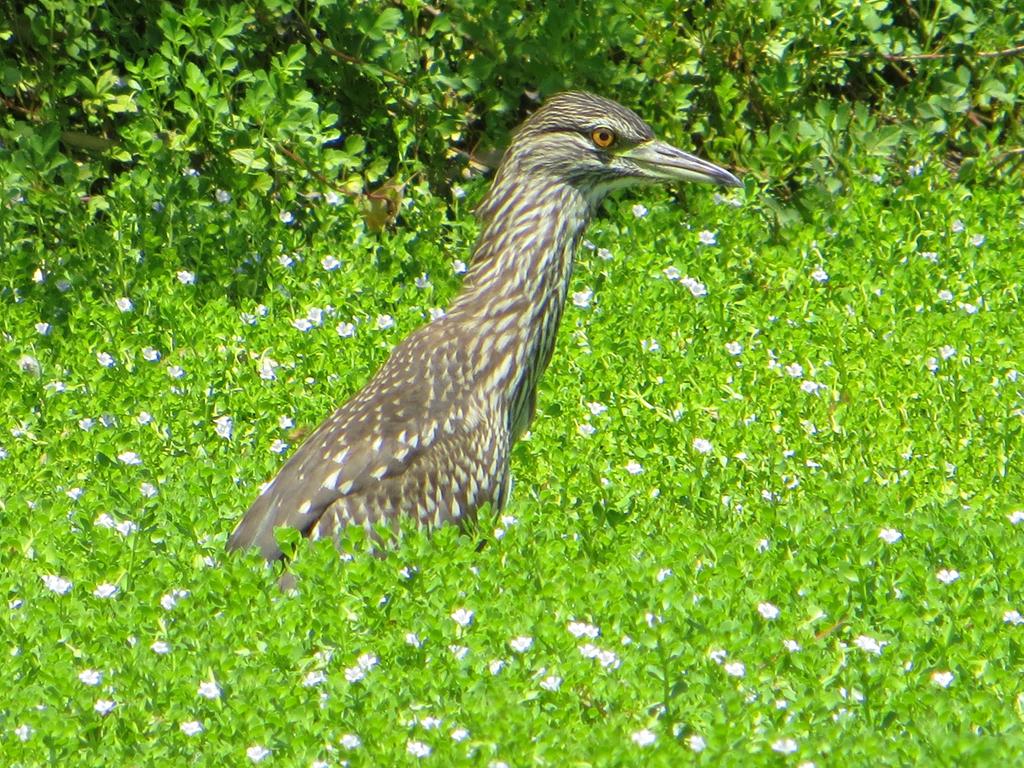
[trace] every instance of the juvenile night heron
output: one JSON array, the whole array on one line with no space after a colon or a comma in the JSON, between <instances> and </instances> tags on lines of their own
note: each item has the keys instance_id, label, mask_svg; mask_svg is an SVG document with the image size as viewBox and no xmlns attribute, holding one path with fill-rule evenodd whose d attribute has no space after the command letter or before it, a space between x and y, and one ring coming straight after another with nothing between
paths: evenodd
<instances>
[{"instance_id":1,"label":"juvenile night heron","mask_svg":"<svg viewBox=\"0 0 1024 768\"><path fill-rule=\"evenodd\" d=\"M650 127L633 112L610 100L579 91L554 95L520 126L478 211L482 227L463 288L444 315L417 330L395 347L387 361L367 385L318 427L252 505L227 542L229 550L256 546L268 561L283 557L273 531L281 526L294 528L311 539L336 537L344 526L396 526L406 516L427 527L470 521L485 502L500 510L509 496L509 450L534 417L537 382L551 359L578 243L601 201L614 189L639 184L690 180L739 187L742 183L728 171L656 139Z\"/></svg>"}]
</instances>

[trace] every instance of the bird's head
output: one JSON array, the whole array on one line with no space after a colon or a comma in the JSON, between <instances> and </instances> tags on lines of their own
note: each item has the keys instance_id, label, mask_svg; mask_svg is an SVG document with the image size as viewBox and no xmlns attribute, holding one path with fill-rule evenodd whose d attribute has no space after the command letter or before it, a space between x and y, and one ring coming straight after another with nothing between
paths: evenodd
<instances>
[{"instance_id":1,"label":"bird's head","mask_svg":"<svg viewBox=\"0 0 1024 768\"><path fill-rule=\"evenodd\" d=\"M656 138L651 128L634 112L609 99L582 92L565 92L550 97L518 130L503 159L502 171L528 175L535 180L545 178L573 184L593 203L599 202L611 190L636 184L681 181L707 182L724 186L742 186L740 180L728 171Z\"/></svg>"}]
</instances>

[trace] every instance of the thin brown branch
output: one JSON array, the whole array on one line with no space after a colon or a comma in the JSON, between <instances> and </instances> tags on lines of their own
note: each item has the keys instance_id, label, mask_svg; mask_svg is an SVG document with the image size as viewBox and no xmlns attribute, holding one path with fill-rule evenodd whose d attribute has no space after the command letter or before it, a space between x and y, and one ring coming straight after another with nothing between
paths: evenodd
<instances>
[{"instance_id":1,"label":"thin brown branch","mask_svg":"<svg viewBox=\"0 0 1024 768\"><path fill-rule=\"evenodd\" d=\"M325 187L333 190L341 194L351 197L361 197L358 193L352 192L340 187L328 179L316 169L311 167L302 157L289 148L282 144L278 144L277 148L280 152L313 176Z\"/></svg>"},{"instance_id":2,"label":"thin brown branch","mask_svg":"<svg viewBox=\"0 0 1024 768\"><path fill-rule=\"evenodd\" d=\"M862 51L858 52L844 51L830 51L829 56L844 58L879 58L892 62L907 62L931 60L941 60L955 57L962 54L955 51L919 53L915 54L896 54L882 53L875 51ZM975 52L970 57L982 59L1024 55L1024 43L1007 49Z\"/></svg>"}]
</instances>

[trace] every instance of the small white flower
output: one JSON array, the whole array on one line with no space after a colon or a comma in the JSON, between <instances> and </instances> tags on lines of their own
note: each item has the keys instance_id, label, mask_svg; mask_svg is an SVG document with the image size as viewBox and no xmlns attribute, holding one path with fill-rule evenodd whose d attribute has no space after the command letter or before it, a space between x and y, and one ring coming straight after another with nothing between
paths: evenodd
<instances>
[{"instance_id":1,"label":"small white flower","mask_svg":"<svg viewBox=\"0 0 1024 768\"><path fill-rule=\"evenodd\" d=\"M439 718L431 716L426 716L419 721L420 726L426 730L433 730L439 728L443 721Z\"/></svg>"},{"instance_id":2,"label":"small white flower","mask_svg":"<svg viewBox=\"0 0 1024 768\"><path fill-rule=\"evenodd\" d=\"M647 216L649 210L643 205L638 203L632 206L632 213L637 219Z\"/></svg>"},{"instance_id":3,"label":"small white flower","mask_svg":"<svg viewBox=\"0 0 1024 768\"><path fill-rule=\"evenodd\" d=\"M866 635L861 635L856 638L854 642L857 647L866 652L877 655L881 654L882 650L884 644L880 643L875 639Z\"/></svg>"},{"instance_id":4,"label":"small white flower","mask_svg":"<svg viewBox=\"0 0 1024 768\"><path fill-rule=\"evenodd\" d=\"M30 355L23 355L19 358L18 365L21 371L32 375L39 376L41 372L40 364L36 358Z\"/></svg>"},{"instance_id":5,"label":"small white flower","mask_svg":"<svg viewBox=\"0 0 1024 768\"><path fill-rule=\"evenodd\" d=\"M728 675L735 677L741 677L745 676L745 666L743 662L737 661L725 663L723 668Z\"/></svg>"},{"instance_id":6,"label":"small white flower","mask_svg":"<svg viewBox=\"0 0 1024 768\"><path fill-rule=\"evenodd\" d=\"M276 439L271 445L269 449L272 452L276 454L281 454L287 451L289 447L287 443L280 439Z\"/></svg>"},{"instance_id":7,"label":"small white flower","mask_svg":"<svg viewBox=\"0 0 1024 768\"><path fill-rule=\"evenodd\" d=\"M708 230L702 230L698 236L701 243L705 245L712 245L716 244L717 234Z\"/></svg>"},{"instance_id":8,"label":"small white flower","mask_svg":"<svg viewBox=\"0 0 1024 768\"><path fill-rule=\"evenodd\" d=\"M460 186L456 185L452 187L452 194L455 199L461 199L465 198L466 194L465 189Z\"/></svg>"},{"instance_id":9,"label":"small white flower","mask_svg":"<svg viewBox=\"0 0 1024 768\"><path fill-rule=\"evenodd\" d=\"M336 326L336 331L339 336L343 338L348 338L354 336L355 332L355 324L348 322L341 322Z\"/></svg>"},{"instance_id":10,"label":"small white flower","mask_svg":"<svg viewBox=\"0 0 1024 768\"><path fill-rule=\"evenodd\" d=\"M195 275L193 272L185 270L180 270L175 274L179 282L184 285L191 285L195 283Z\"/></svg>"},{"instance_id":11,"label":"small white flower","mask_svg":"<svg viewBox=\"0 0 1024 768\"><path fill-rule=\"evenodd\" d=\"M680 284L687 288L695 298L700 298L707 295L707 288L705 284L698 280L689 276L685 276L680 279Z\"/></svg>"},{"instance_id":12,"label":"small white flower","mask_svg":"<svg viewBox=\"0 0 1024 768\"><path fill-rule=\"evenodd\" d=\"M491 675L498 675L505 666L505 661L501 659L493 659L488 665L488 669Z\"/></svg>"},{"instance_id":13,"label":"small white flower","mask_svg":"<svg viewBox=\"0 0 1024 768\"><path fill-rule=\"evenodd\" d=\"M631 739L637 746L644 747L654 744L657 738L655 733L648 729L642 729L632 734Z\"/></svg>"},{"instance_id":14,"label":"small white flower","mask_svg":"<svg viewBox=\"0 0 1024 768\"><path fill-rule=\"evenodd\" d=\"M291 212L282 210L279 214L279 220L284 224L288 225L294 222L294 214Z\"/></svg>"},{"instance_id":15,"label":"small white flower","mask_svg":"<svg viewBox=\"0 0 1024 768\"><path fill-rule=\"evenodd\" d=\"M519 636L512 639L509 644L513 651L519 653L523 653L531 648L533 644L533 638L528 636Z\"/></svg>"},{"instance_id":16,"label":"small white flower","mask_svg":"<svg viewBox=\"0 0 1024 768\"><path fill-rule=\"evenodd\" d=\"M49 335L52 327L49 323L45 322L39 322L35 324L35 329L37 333L44 336Z\"/></svg>"},{"instance_id":17,"label":"small white flower","mask_svg":"<svg viewBox=\"0 0 1024 768\"><path fill-rule=\"evenodd\" d=\"M572 621L567 626L567 631L575 637L586 637L592 639L596 639L600 633L599 627L584 622Z\"/></svg>"},{"instance_id":18,"label":"small white flower","mask_svg":"<svg viewBox=\"0 0 1024 768\"><path fill-rule=\"evenodd\" d=\"M333 271L339 268L341 264L340 260L332 255L327 255L321 259L321 266L326 271Z\"/></svg>"},{"instance_id":19,"label":"small white flower","mask_svg":"<svg viewBox=\"0 0 1024 768\"><path fill-rule=\"evenodd\" d=\"M133 303L130 298L125 297L121 297L116 299L115 303L118 309L123 313L130 312L133 308Z\"/></svg>"},{"instance_id":20,"label":"small white flower","mask_svg":"<svg viewBox=\"0 0 1024 768\"><path fill-rule=\"evenodd\" d=\"M454 644L448 646L449 651L455 658L455 659L460 661L464 659L469 652L469 648L465 646Z\"/></svg>"},{"instance_id":21,"label":"small white flower","mask_svg":"<svg viewBox=\"0 0 1024 768\"><path fill-rule=\"evenodd\" d=\"M942 688L948 688L954 680L954 674L950 671L934 671L931 676L931 681L936 685Z\"/></svg>"},{"instance_id":22,"label":"small white flower","mask_svg":"<svg viewBox=\"0 0 1024 768\"><path fill-rule=\"evenodd\" d=\"M579 308L589 308L590 306L593 295L593 291L590 289L586 289L581 291L575 292L572 295L573 304Z\"/></svg>"},{"instance_id":23,"label":"small white flower","mask_svg":"<svg viewBox=\"0 0 1024 768\"><path fill-rule=\"evenodd\" d=\"M307 332L313 327L313 323L306 317L300 317L302 318L297 318L291 321L291 325L298 330L302 332Z\"/></svg>"},{"instance_id":24,"label":"small white flower","mask_svg":"<svg viewBox=\"0 0 1024 768\"><path fill-rule=\"evenodd\" d=\"M692 734L687 739L687 744L691 750L697 753L702 752L707 746L705 739L701 736L697 734Z\"/></svg>"},{"instance_id":25,"label":"small white flower","mask_svg":"<svg viewBox=\"0 0 1024 768\"><path fill-rule=\"evenodd\" d=\"M125 465L141 465L142 461L138 454L132 451L126 451L119 454L117 458Z\"/></svg>"},{"instance_id":26,"label":"small white flower","mask_svg":"<svg viewBox=\"0 0 1024 768\"><path fill-rule=\"evenodd\" d=\"M265 355L260 358L259 367L259 375L262 380L271 381L276 379L276 370L279 366L279 363L271 357Z\"/></svg>"},{"instance_id":27,"label":"small white flower","mask_svg":"<svg viewBox=\"0 0 1024 768\"><path fill-rule=\"evenodd\" d=\"M431 283L428 274L424 272L421 276L415 279L414 283L417 289L423 290L431 287Z\"/></svg>"},{"instance_id":28,"label":"small white flower","mask_svg":"<svg viewBox=\"0 0 1024 768\"><path fill-rule=\"evenodd\" d=\"M767 602L763 602L758 604L757 610L764 620L774 620L780 616L780 610L774 604Z\"/></svg>"},{"instance_id":29,"label":"small white flower","mask_svg":"<svg viewBox=\"0 0 1024 768\"><path fill-rule=\"evenodd\" d=\"M656 580L658 583L662 583L671 576L672 576L674 572L671 568L662 568L657 572L656 576Z\"/></svg>"},{"instance_id":30,"label":"small white flower","mask_svg":"<svg viewBox=\"0 0 1024 768\"><path fill-rule=\"evenodd\" d=\"M375 324L378 330L384 330L392 328L395 323L394 318L388 314L382 314L377 316Z\"/></svg>"},{"instance_id":31,"label":"small white flower","mask_svg":"<svg viewBox=\"0 0 1024 768\"><path fill-rule=\"evenodd\" d=\"M413 632L410 632L405 634L405 642L409 645L413 647L418 648L422 647L422 641L417 634Z\"/></svg>"},{"instance_id":32,"label":"small white flower","mask_svg":"<svg viewBox=\"0 0 1024 768\"><path fill-rule=\"evenodd\" d=\"M891 528L882 528L879 533L879 538L885 542L885 543L892 544L896 542L902 538L902 534L899 530Z\"/></svg>"},{"instance_id":33,"label":"small white flower","mask_svg":"<svg viewBox=\"0 0 1024 768\"><path fill-rule=\"evenodd\" d=\"M1008 624L1017 625L1024 624L1024 618L1018 610L1009 610L1003 613L1003 622Z\"/></svg>"},{"instance_id":34,"label":"small white flower","mask_svg":"<svg viewBox=\"0 0 1024 768\"><path fill-rule=\"evenodd\" d=\"M713 446L711 442L703 438L695 438L692 442L692 446L694 450L701 454L708 454L713 450Z\"/></svg>"},{"instance_id":35,"label":"small white flower","mask_svg":"<svg viewBox=\"0 0 1024 768\"><path fill-rule=\"evenodd\" d=\"M168 375L173 379L178 380L184 377L186 374L184 370L181 366L175 365L170 365L167 370Z\"/></svg>"},{"instance_id":36,"label":"small white flower","mask_svg":"<svg viewBox=\"0 0 1024 768\"><path fill-rule=\"evenodd\" d=\"M211 700L219 699L221 695L221 689L215 680L208 680L200 683L197 693L202 697Z\"/></svg>"},{"instance_id":37,"label":"small white flower","mask_svg":"<svg viewBox=\"0 0 1024 768\"><path fill-rule=\"evenodd\" d=\"M428 313L431 320L432 321L438 320L442 317L444 317L446 313L444 309L439 307L433 307L428 310Z\"/></svg>"},{"instance_id":38,"label":"small white flower","mask_svg":"<svg viewBox=\"0 0 1024 768\"><path fill-rule=\"evenodd\" d=\"M466 273L468 268L465 262L461 260L455 260L452 262L453 272L457 275Z\"/></svg>"},{"instance_id":39,"label":"small white flower","mask_svg":"<svg viewBox=\"0 0 1024 768\"><path fill-rule=\"evenodd\" d=\"M949 584L959 579L961 574L955 569L940 569L936 574L937 579L944 584Z\"/></svg>"},{"instance_id":40,"label":"small white flower","mask_svg":"<svg viewBox=\"0 0 1024 768\"><path fill-rule=\"evenodd\" d=\"M950 345L943 345L939 350L940 357L944 360L947 360L952 357L956 355L956 349Z\"/></svg>"},{"instance_id":41,"label":"small white flower","mask_svg":"<svg viewBox=\"0 0 1024 768\"><path fill-rule=\"evenodd\" d=\"M794 739L788 738L776 740L771 746L772 750L781 754L792 754L798 750L798 744Z\"/></svg>"},{"instance_id":42,"label":"small white flower","mask_svg":"<svg viewBox=\"0 0 1024 768\"><path fill-rule=\"evenodd\" d=\"M452 740L458 743L463 741L469 737L469 733L467 729L463 728L455 728L449 734Z\"/></svg>"},{"instance_id":43,"label":"small white flower","mask_svg":"<svg viewBox=\"0 0 1024 768\"><path fill-rule=\"evenodd\" d=\"M811 278L815 281L819 283L824 283L829 280L829 276L827 272L822 268L818 266L811 274Z\"/></svg>"},{"instance_id":44,"label":"small white flower","mask_svg":"<svg viewBox=\"0 0 1024 768\"><path fill-rule=\"evenodd\" d=\"M65 595L70 591L73 585L72 582L56 575L44 575L41 578L45 586L52 591L59 595Z\"/></svg>"},{"instance_id":45,"label":"small white flower","mask_svg":"<svg viewBox=\"0 0 1024 768\"><path fill-rule=\"evenodd\" d=\"M108 699L98 699L94 705L94 710L102 716L109 714L116 706L116 702Z\"/></svg>"},{"instance_id":46,"label":"small white flower","mask_svg":"<svg viewBox=\"0 0 1024 768\"><path fill-rule=\"evenodd\" d=\"M1019 524L1024 521L1024 510L1016 510L1008 515L1008 519L1011 524L1015 525Z\"/></svg>"},{"instance_id":47,"label":"small white flower","mask_svg":"<svg viewBox=\"0 0 1024 768\"><path fill-rule=\"evenodd\" d=\"M743 353L743 348L742 344L737 341L731 341L725 344L726 351L731 355L735 357Z\"/></svg>"},{"instance_id":48,"label":"small white flower","mask_svg":"<svg viewBox=\"0 0 1024 768\"><path fill-rule=\"evenodd\" d=\"M97 686L102 680L102 673L93 669L85 669L78 676L80 681L84 684L90 686Z\"/></svg>"},{"instance_id":49,"label":"small white flower","mask_svg":"<svg viewBox=\"0 0 1024 768\"><path fill-rule=\"evenodd\" d=\"M598 257L605 261L610 261L613 257L612 252L607 248L598 248L597 253Z\"/></svg>"},{"instance_id":50,"label":"small white flower","mask_svg":"<svg viewBox=\"0 0 1024 768\"><path fill-rule=\"evenodd\" d=\"M599 415L607 411L607 406L604 405L598 402L591 402L586 405L590 411L592 415Z\"/></svg>"},{"instance_id":51,"label":"small white flower","mask_svg":"<svg viewBox=\"0 0 1024 768\"><path fill-rule=\"evenodd\" d=\"M559 690L562 683L562 678L556 675L549 675L540 681L539 685L544 690L552 692Z\"/></svg>"},{"instance_id":52,"label":"small white flower","mask_svg":"<svg viewBox=\"0 0 1024 768\"><path fill-rule=\"evenodd\" d=\"M170 651L170 646L165 640L157 640L152 643L151 647L151 651L159 655L167 655Z\"/></svg>"},{"instance_id":53,"label":"small white flower","mask_svg":"<svg viewBox=\"0 0 1024 768\"><path fill-rule=\"evenodd\" d=\"M681 273L679 269L674 266L670 266L662 270L664 275L668 280L673 281L677 280L681 277Z\"/></svg>"},{"instance_id":54,"label":"small white flower","mask_svg":"<svg viewBox=\"0 0 1024 768\"><path fill-rule=\"evenodd\" d=\"M816 394L826 386L819 382L811 380L803 380L800 387L803 392L810 394Z\"/></svg>"},{"instance_id":55,"label":"small white flower","mask_svg":"<svg viewBox=\"0 0 1024 768\"><path fill-rule=\"evenodd\" d=\"M715 663L721 665L724 661L728 654L726 650L722 649L713 649L708 652L708 657Z\"/></svg>"},{"instance_id":56,"label":"small white flower","mask_svg":"<svg viewBox=\"0 0 1024 768\"><path fill-rule=\"evenodd\" d=\"M305 677L302 682L302 687L314 687L321 684L326 681L327 676L324 670L311 670Z\"/></svg>"},{"instance_id":57,"label":"small white flower","mask_svg":"<svg viewBox=\"0 0 1024 768\"><path fill-rule=\"evenodd\" d=\"M247 757L254 763L258 763L271 754L270 750L261 745L252 745L246 751Z\"/></svg>"},{"instance_id":58,"label":"small white flower","mask_svg":"<svg viewBox=\"0 0 1024 768\"><path fill-rule=\"evenodd\" d=\"M358 666L355 666L346 668L344 673L346 681L350 683L355 683L360 681L365 678L366 670Z\"/></svg>"},{"instance_id":59,"label":"small white flower","mask_svg":"<svg viewBox=\"0 0 1024 768\"><path fill-rule=\"evenodd\" d=\"M379 663L378 657L372 653L363 653L357 658L356 663L359 668L365 671L369 671Z\"/></svg>"},{"instance_id":60,"label":"small white flower","mask_svg":"<svg viewBox=\"0 0 1024 768\"><path fill-rule=\"evenodd\" d=\"M354 734L344 734L339 740L339 742L343 748L350 751L360 747L362 742L358 736Z\"/></svg>"},{"instance_id":61,"label":"small white flower","mask_svg":"<svg viewBox=\"0 0 1024 768\"><path fill-rule=\"evenodd\" d=\"M931 251L924 251L920 254L923 259L932 263L937 263L938 259L938 255L937 252Z\"/></svg>"},{"instance_id":62,"label":"small white flower","mask_svg":"<svg viewBox=\"0 0 1024 768\"><path fill-rule=\"evenodd\" d=\"M643 473L643 468L641 464L635 461L630 461L624 466L627 472L632 475L637 475Z\"/></svg>"},{"instance_id":63,"label":"small white flower","mask_svg":"<svg viewBox=\"0 0 1024 768\"><path fill-rule=\"evenodd\" d=\"M233 426L233 418L229 415L222 415L214 420L216 434L220 437L224 439L230 440L232 436Z\"/></svg>"},{"instance_id":64,"label":"small white flower","mask_svg":"<svg viewBox=\"0 0 1024 768\"><path fill-rule=\"evenodd\" d=\"M93 591L93 595L98 598L107 599L114 597L118 593L119 589L117 585L108 583L98 584Z\"/></svg>"},{"instance_id":65,"label":"small white flower","mask_svg":"<svg viewBox=\"0 0 1024 768\"><path fill-rule=\"evenodd\" d=\"M431 747L423 742L415 740L409 740L407 743L407 752L411 755L417 758L423 758L428 757L431 753Z\"/></svg>"},{"instance_id":66,"label":"small white flower","mask_svg":"<svg viewBox=\"0 0 1024 768\"><path fill-rule=\"evenodd\" d=\"M30 739L34 732L34 730L29 724L21 724L14 729L15 736L22 742L26 742Z\"/></svg>"},{"instance_id":67,"label":"small white flower","mask_svg":"<svg viewBox=\"0 0 1024 768\"><path fill-rule=\"evenodd\" d=\"M596 431L595 427L588 423L580 423L577 427L578 433L582 436L588 437L593 435Z\"/></svg>"},{"instance_id":68,"label":"small white flower","mask_svg":"<svg viewBox=\"0 0 1024 768\"><path fill-rule=\"evenodd\" d=\"M106 352L99 352L96 354L97 362L102 366L108 368L114 367L116 363L115 359L111 355Z\"/></svg>"},{"instance_id":69,"label":"small white flower","mask_svg":"<svg viewBox=\"0 0 1024 768\"><path fill-rule=\"evenodd\" d=\"M791 639L783 640L783 644L786 650L792 653L797 652L801 650L800 644L796 641Z\"/></svg>"},{"instance_id":70,"label":"small white flower","mask_svg":"<svg viewBox=\"0 0 1024 768\"><path fill-rule=\"evenodd\" d=\"M451 613L452 620L461 627L468 627L473 620L474 616L474 611L464 608L459 608Z\"/></svg>"},{"instance_id":71,"label":"small white flower","mask_svg":"<svg viewBox=\"0 0 1024 768\"><path fill-rule=\"evenodd\" d=\"M200 734L204 729L203 725L200 721L194 720L192 721L184 721L179 724L179 728L184 735L188 736L194 736Z\"/></svg>"},{"instance_id":72,"label":"small white flower","mask_svg":"<svg viewBox=\"0 0 1024 768\"><path fill-rule=\"evenodd\" d=\"M218 203L222 204L226 204L231 201L232 198L230 192L222 189L216 189L215 192L215 199Z\"/></svg>"},{"instance_id":73,"label":"small white flower","mask_svg":"<svg viewBox=\"0 0 1024 768\"><path fill-rule=\"evenodd\" d=\"M981 234L976 234L971 236L970 241L972 245L976 247L980 247L984 243L986 239L985 235Z\"/></svg>"}]
</instances>

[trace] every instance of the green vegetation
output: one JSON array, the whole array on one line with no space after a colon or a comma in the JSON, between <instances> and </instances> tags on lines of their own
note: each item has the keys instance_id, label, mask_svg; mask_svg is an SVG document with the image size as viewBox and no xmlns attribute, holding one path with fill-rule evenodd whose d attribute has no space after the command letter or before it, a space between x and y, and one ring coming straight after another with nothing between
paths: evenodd
<instances>
[{"instance_id":1,"label":"green vegetation","mask_svg":"<svg viewBox=\"0 0 1024 768\"><path fill-rule=\"evenodd\" d=\"M511 4L377 5L140 6L145 24L100 4L53 0L1 21L0 210L0 521L0 754L8 765L728 765L985 765L1016 762L1024 749L1024 471L1024 327L1019 320L1024 224L1019 167L1024 66L1019 55L997 54L1020 44L1021 12L991 4L735 4L675 11L666 3L569 5L551 16ZM721 197L708 188L649 190L611 200L581 250L555 360L543 382L532 434L515 448L513 504L470 534L407 532L382 561L354 537L349 561L323 543L296 562L301 592L283 597L255 558L223 555L226 534L303 433L367 380L395 342L454 296L476 232L470 211L487 181L466 174L477 145L498 146L521 116L524 86L588 88L620 98L680 145L690 129L710 158L745 168L746 189Z\"/></svg>"}]
</instances>

